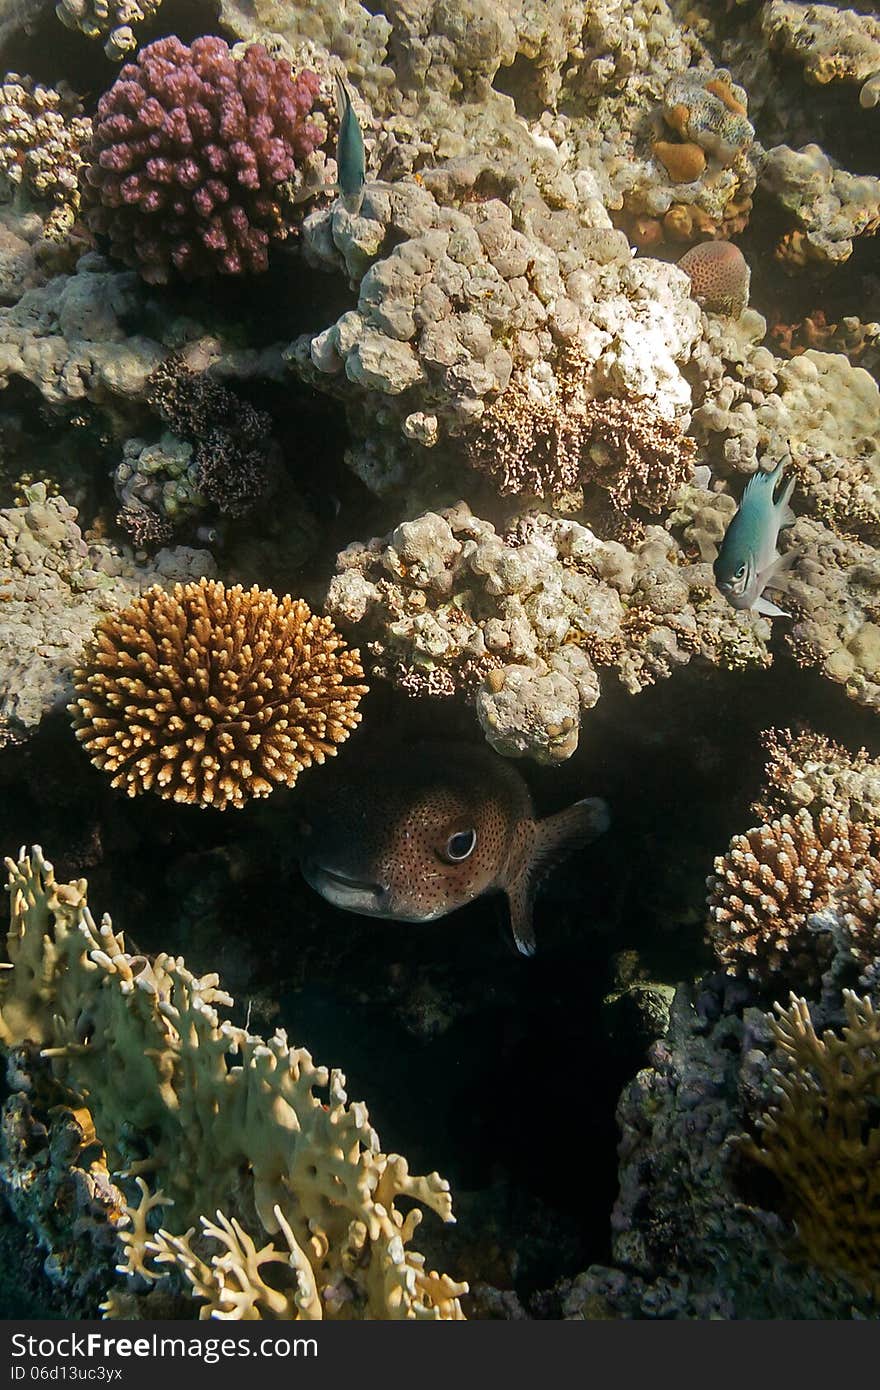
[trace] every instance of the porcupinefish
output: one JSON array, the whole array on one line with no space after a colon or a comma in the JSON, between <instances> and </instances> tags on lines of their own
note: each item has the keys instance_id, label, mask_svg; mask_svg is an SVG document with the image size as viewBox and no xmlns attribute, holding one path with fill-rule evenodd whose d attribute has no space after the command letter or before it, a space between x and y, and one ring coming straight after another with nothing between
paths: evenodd
<instances>
[{"instance_id":1,"label":"porcupinefish","mask_svg":"<svg viewBox=\"0 0 880 1390\"><path fill-rule=\"evenodd\" d=\"M767 616L790 616L762 596L764 590L793 560L794 552L779 557L776 549L779 532L794 523L796 518L789 504L796 480L790 479L778 498L775 494L785 467L785 459L771 472L760 471L751 478L744 491L740 504L725 533L714 568L717 586L735 609L753 609Z\"/></svg>"},{"instance_id":2,"label":"porcupinefish","mask_svg":"<svg viewBox=\"0 0 880 1390\"><path fill-rule=\"evenodd\" d=\"M484 748L453 744L423 744L412 747L397 766L385 761L318 801L301 830L300 865L307 882L330 903L354 913L419 924L446 916L485 893L505 892L516 946L526 956L536 950L531 911L536 888L546 873L569 853L600 835L609 825L608 808L602 799L588 798L542 820L536 820L530 793L523 779L508 762Z\"/></svg>"}]
</instances>

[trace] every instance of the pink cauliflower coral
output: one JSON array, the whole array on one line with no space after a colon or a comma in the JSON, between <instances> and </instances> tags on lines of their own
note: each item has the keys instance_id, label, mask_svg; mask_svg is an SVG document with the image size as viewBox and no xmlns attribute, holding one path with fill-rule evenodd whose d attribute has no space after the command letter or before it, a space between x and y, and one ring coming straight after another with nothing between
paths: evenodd
<instances>
[{"instance_id":1,"label":"pink cauliflower coral","mask_svg":"<svg viewBox=\"0 0 880 1390\"><path fill-rule=\"evenodd\" d=\"M86 172L89 226L110 238L112 253L152 283L167 282L172 266L186 278L265 271L270 237L283 238L288 232L276 194L279 185L292 178L296 164L309 156L324 136L307 118L319 89L318 76L304 69L294 80L288 63L270 56L261 45L250 46L239 60L233 57L225 40L211 36L196 39L189 48L173 35L145 46L135 63L127 64L99 103L92 141L92 161Z\"/></svg>"}]
</instances>

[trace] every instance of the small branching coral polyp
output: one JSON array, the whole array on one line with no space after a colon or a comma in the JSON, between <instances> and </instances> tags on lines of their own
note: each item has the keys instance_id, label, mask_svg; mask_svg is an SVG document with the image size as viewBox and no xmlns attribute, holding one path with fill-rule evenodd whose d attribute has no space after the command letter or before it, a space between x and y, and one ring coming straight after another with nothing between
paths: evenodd
<instances>
[{"instance_id":1,"label":"small branching coral polyp","mask_svg":"<svg viewBox=\"0 0 880 1390\"><path fill-rule=\"evenodd\" d=\"M433 1209L445 1222L453 1220L449 1184L437 1175L411 1176L405 1158L383 1153L364 1104L348 1101L343 1073L315 1065L308 1051L290 1046L282 1030L265 1040L220 1018L232 1001L214 975L195 977L180 958L133 956L106 916L98 928L87 906L85 880L60 885L39 848L7 862L11 908L7 967L0 972L0 1044L8 1048L28 1040L44 1048L66 1103L87 1109L111 1171L140 1199L129 1208L120 1269L155 1284L175 1270L203 1302L201 1316L232 1318L458 1319L465 1285L425 1269L423 1257L407 1247L422 1217L416 1205L404 1215L394 1205L400 1196ZM260 1271L268 1264L274 1267L270 1283ZM107 1311L121 1305L118 1297L110 1297Z\"/></svg>"}]
</instances>

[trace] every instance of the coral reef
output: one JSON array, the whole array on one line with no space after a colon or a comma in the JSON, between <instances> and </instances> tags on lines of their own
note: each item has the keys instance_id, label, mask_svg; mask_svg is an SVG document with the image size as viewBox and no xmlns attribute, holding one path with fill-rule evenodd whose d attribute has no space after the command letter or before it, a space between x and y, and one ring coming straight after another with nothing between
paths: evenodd
<instances>
[{"instance_id":1,"label":"coral reef","mask_svg":"<svg viewBox=\"0 0 880 1390\"><path fill-rule=\"evenodd\" d=\"M79 31L89 39L104 39L104 52L111 61L119 61L137 46L136 28L152 18L159 10L162 0L60 0L55 9L57 16L68 28Z\"/></svg>"},{"instance_id":2,"label":"coral reef","mask_svg":"<svg viewBox=\"0 0 880 1390\"><path fill-rule=\"evenodd\" d=\"M195 40L190 49L173 36L155 41L140 52L136 63L124 65L114 86L100 99L92 138L91 161L85 173L86 216L92 230L108 235L113 254L151 283L167 282L173 268L188 279L218 273L233 275L265 271L270 238L283 239L289 232L276 190L293 176L296 162L307 159L321 139L321 131L307 119L319 86L315 74L304 70L294 82L288 65L256 44L235 60L224 40L210 36Z\"/></svg>"},{"instance_id":3,"label":"coral reef","mask_svg":"<svg viewBox=\"0 0 880 1390\"><path fill-rule=\"evenodd\" d=\"M214 573L214 565L209 553L182 547L161 550L149 565L140 566L104 542L86 541L77 523L77 512L61 497L48 497L45 484L36 484L27 491L25 506L0 510L0 649L2 653L0 728L26 734L32 732L50 709L63 705L73 692L73 671L98 618L126 604L143 588Z\"/></svg>"},{"instance_id":4,"label":"coral reef","mask_svg":"<svg viewBox=\"0 0 880 1390\"><path fill-rule=\"evenodd\" d=\"M148 444L144 439L133 437L124 442L122 460L114 471L114 485L121 508L118 519L140 547L167 543L173 533L174 524L198 512L206 500L200 490L199 468L193 458L193 445L165 431L156 443Z\"/></svg>"},{"instance_id":5,"label":"coral reef","mask_svg":"<svg viewBox=\"0 0 880 1390\"><path fill-rule=\"evenodd\" d=\"M626 1317L657 1319L876 1318L877 1305L870 1294L807 1260L789 1223L736 1181L739 1137L749 1119L772 1106L775 1094L769 1054L773 1044L772 1019L755 1008L744 1007L744 988L737 982L708 980L698 989L681 985L675 995L668 1035L651 1046L648 1064L625 1089L617 1109L620 1132L620 1191L612 1217L613 1253L618 1267L592 1266L564 1291L565 1318Z\"/></svg>"},{"instance_id":6,"label":"coral reef","mask_svg":"<svg viewBox=\"0 0 880 1390\"><path fill-rule=\"evenodd\" d=\"M124 1170L133 1193L122 1235L124 1272L157 1282L169 1260L188 1277L194 1293L224 1317L458 1318L464 1286L426 1269L422 1256L407 1248L422 1215L416 1204L404 1216L395 1205L399 1197L432 1208L445 1220L452 1220L449 1186L436 1173L416 1178L401 1156L382 1153L364 1104L348 1102L342 1073L315 1066L308 1052L291 1047L281 1031L265 1041L219 1016L232 1002L214 975L196 978L178 958L133 956L106 916L97 928L87 906L85 880L60 885L40 850L8 864L11 917L7 946L10 967L0 973L0 1039L7 1048L30 1040L46 1050L66 1103L86 1112L111 1175ZM206 1212L220 1212L218 1227L206 1216L207 1235L230 1241L231 1260L202 1258L193 1249L195 1228ZM268 1289L259 1270L270 1261L274 1276ZM132 1169L141 1196L135 1205Z\"/></svg>"},{"instance_id":7,"label":"coral reef","mask_svg":"<svg viewBox=\"0 0 880 1390\"><path fill-rule=\"evenodd\" d=\"M880 225L880 178L872 175L856 176L836 166L819 145L811 143L796 151L782 144L768 151L762 174L762 185L791 216L796 226L781 239L775 254L786 266L797 269L811 263L834 265L846 260L852 255L854 239L875 233Z\"/></svg>"},{"instance_id":8,"label":"coral reef","mask_svg":"<svg viewBox=\"0 0 880 1390\"><path fill-rule=\"evenodd\" d=\"M854 822L861 821L880 829L880 759L871 759L864 747L853 756L843 746L812 732L795 733L787 729L770 729L763 737L764 746L768 755L761 792L751 810L764 821L805 809L812 811L825 806Z\"/></svg>"},{"instance_id":9,"label":"coral reef","mask_svg":"<svg viewBox=\"0 0 880 1390\"><path fill-rule=\"evenodd\" d=\"M80 180L85 161L83 154L92 136L92 124L72 90L62 83L57 89L38 83L29 77L7 72L0 87L0 177L14 192L24 191L39 203L46 202L52 206L44 229L47 236L61 240L69 234L80 207Z\"/></svg>"},{"instance_id":10,"label":"coral reef","mask_svg":"<svg viewBox=\"0 0 880 1390\"><path fill-rule=\"evenodd\" d=\"M730 973L742 972L758 982L782 978L787 982L816 986L835 944L829 937L816 931L815 920L827 908L844 907L852 917L862 893L852 891L853 880L861 871L870 879L880 841L878 827L850 821L837 810L824 807L815 818L806 809L735 836L726 854L715 860L715 874L708 879L709 938L719 960ZM880 935L877 922L850 924L854 950L865 962L880 953Z\"/></svg>"},{"instance_id":11,"label":"coral reef","mask_svg":"<svg viewBox=\"0 0 880 1390\"><path fill-rule=\"evenodd\" d=\"M880 1203L880 1125L877 1118L880 1099L880 1019L870 999L844 991L844 1023L840 1034L829 1029L818 1037L805 999L793 998L787 1010L777 1005L779 1017L771 1023L780 1059L773 1071L774 1095L769 1108L759 1120L757 1137L744 1143L745 1152L777 1177L801 1242L818 1268L845 1272L855 1284L880 1300L880 1234L877 1214Z\"/></svg>"},{"instance_id":12,"label":"coral reef","mask_svg":"<svg viewBox=\"0 0 880 1390\"><path fill-rule=\"evenodd\" d=\"M772 48L802 64L807 78L815 84L823 86L831 82L844 81L861 84L860 103L865 108L876 105L880 92L880 22L872 15L825 4L807 6L787 0L772 0L763 7L761 21L763 30Z\"/></svg>"},{"instance_id":13,"label":"coral reef","mask_svg":"<svg viewBox=\"0 0 880 1390\"><path fill-rule=\"evenodd\" d=\"M466 443L470 464L493 478L501 494L521 494L557 498L593 481L608 492L615 507L627 513L638 507L659 514L689 475L695 445L651 403L610 398L591 401L583 398L584 358L575 352L557 372L555 392L543 396L539 381L515 379L484 412Z\"/></svg>"},{"instance_id":14,"label":"coral reef","mask_svg":"<svg viewBox=\"0 0 880 1390\"><path fill-rule=\"evenodd\" d=\"M254 587L248 591L203 579L198 584L176 585L170 593L153 587L120 612L102 620L84 650L82 667L75 672L75 701L69 706L77 735L94 763L113 775L111 784L134 796L151 789L164 798L215 809L240 808L249 798L267 796L277 784L293 785L302 770L331 756L361 719L356 706L367 688L357 683L362 674L357 651L348 651L329 619L312 615L305 603Z\"/></svg>"},{"instance_id":15,"label":"coral reef","mask_svg":"<svg viewBox=\"0 0 880 1390\"><path fill-rule=\"evenodd\" d=\"M597 667L610 667L627 690L635 694L697 656L729 668L767 664L768 623L757 615L733 610L714 587L708 563L684 564L674 540L662 527L650 526L631 551L616 542L604 542L580 523L535 514L526 517L505 536L462 504L403 523L389 537L351 546L338 558L338 572L328 588L327 610L342 627L353 626L365 639L375 670L413 694L448 693L457 689L475 698L476 712L489 743L501 753L552 762L570 757L577 745L579 714L594 707L600 692Z\"/></svg>"},{"instance_id":16,"label":"coral reef","mask_svg":"<svg viewBox=\"0 0 880 1390\"><path fill-rule=\"evenodd\" d=\"M271 440L272 423L268 414L257 410L206 372L195 372L181 354L173 353L151 374L146 387L147 398L175 433L193 441L194 482L198 490L223 513L240 516L252 506L266 486L274 447ZM159 509L166 515L171 515L167 505ZM201 503L194 502L191 509L196 510ZM191 494L184 499L191 504Z\"/></svg>"}]
</instances>

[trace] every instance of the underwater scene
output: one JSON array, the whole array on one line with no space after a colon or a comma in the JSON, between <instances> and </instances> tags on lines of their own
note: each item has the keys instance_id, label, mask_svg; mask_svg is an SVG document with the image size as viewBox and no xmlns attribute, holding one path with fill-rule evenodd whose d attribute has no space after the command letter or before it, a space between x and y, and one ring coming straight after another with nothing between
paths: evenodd
<instances>
[{"instance_id":1,"label":"underwater scene","mask_svg":"<svg viewBox=\"0 0 880 1390\"><path fill-rule=\"evenodd\" d=\"M21 1318L352 1320L877 1319L880 1303L880 5L718 0L0 0L0 853L7 863L0 973L0 1317Z\"/></svg>"}]
</instances>

